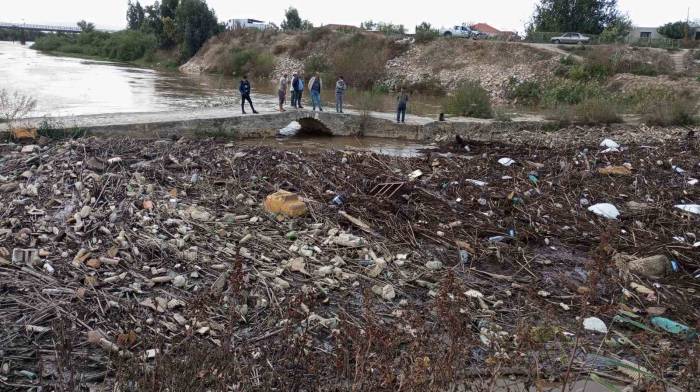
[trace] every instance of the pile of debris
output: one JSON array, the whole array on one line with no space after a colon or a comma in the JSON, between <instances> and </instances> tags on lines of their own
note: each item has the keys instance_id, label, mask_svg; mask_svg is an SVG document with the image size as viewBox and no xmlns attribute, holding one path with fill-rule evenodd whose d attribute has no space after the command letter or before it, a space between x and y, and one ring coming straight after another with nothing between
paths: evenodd
<instances>
[{"instance_id":1,"label":"pile of debris","mask_svg":"<svg viewBox=\"0 0 700 392\"><path fill-rule=\"evenodd\" d=\"M397 158L362 152L328 151L289 151L194 140L160 141L79 139L36 146L1 145L0 171L0 389L12 391L50 384L63 389L107 385L119 390L227 390L318 389L331 384L342 390L423 389L481 382L485 387L513 375L522 381L570 383L591 376L621 385L697 389L700 378L698 331L700 317L699 142L687 139L659 145L621 146L614 141L556 148L474 142L413 158Z\"/></svg>"}]
</instances>

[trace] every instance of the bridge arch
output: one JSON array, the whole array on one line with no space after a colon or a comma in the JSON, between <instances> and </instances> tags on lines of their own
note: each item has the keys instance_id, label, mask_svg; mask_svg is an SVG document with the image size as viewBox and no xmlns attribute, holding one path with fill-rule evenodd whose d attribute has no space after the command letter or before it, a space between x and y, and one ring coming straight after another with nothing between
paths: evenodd
<instances>
[{"instance_id":1,"label":"bridge arch","mask_svg":"<svg viewBox=\"0 0 700 392\"><path fill-rule=\"evenodd\" d=\"M301 126L301 128L297 134L303 136L333 136L333 132L331 130L328 126L318 119L311 117L305 117L299 118L296 120Z\"/></svg>"}]
</instances>

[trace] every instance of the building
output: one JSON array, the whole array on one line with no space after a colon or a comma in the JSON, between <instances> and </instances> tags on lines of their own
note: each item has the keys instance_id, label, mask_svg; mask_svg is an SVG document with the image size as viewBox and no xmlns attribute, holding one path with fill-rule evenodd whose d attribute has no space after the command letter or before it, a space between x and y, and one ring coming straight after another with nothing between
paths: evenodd
<instances>
[{"instance_id":1,"label":"building","mask_svg":"<svg viewBox=\"0 0 700 392\"><path fill-rule=\"evenodd\" d=\"M512 38L517 37L517 32L507 31L502 31L486 23L477 23L470 26L471 30L476 30L490 37L497 37L509 39Z\"/></svg>"},{"instance_id":2,"label":"building","mask_svg":"<svg viewBox=\"0 0 700 392\"><path fill-rule=\"evenodd\" d=\"M628 41L650 40L657 39L662 39L667 38L659 33L657 27L633 27L630 32L628 36ZM689 30L689 38L692 40L700 40L700 25L695 24L691 22Z\"/></svg>"},{"instance_id":3,"label":"building","mask_svg":"<svg viewBox=\"0 0 700 392\"><path fill-rule=\"evenodd\" d=\"M260 30L264 30L274 28L272 24L259 20L249 18L247 19L231 19L226 22L226 29L229 30L252 28Z\"/></svg>"},{"instance_id":4,"label":"building","mask_svg":"<svg viewBox=\"0 0 700 392\"><path fill-rule=\"evenodd\" d=\"M630 31L628 36L628 40L633 41L644 39L661 39L665 37L659 33L657 27L633 27Z\"/></svg>"}]
</instances>

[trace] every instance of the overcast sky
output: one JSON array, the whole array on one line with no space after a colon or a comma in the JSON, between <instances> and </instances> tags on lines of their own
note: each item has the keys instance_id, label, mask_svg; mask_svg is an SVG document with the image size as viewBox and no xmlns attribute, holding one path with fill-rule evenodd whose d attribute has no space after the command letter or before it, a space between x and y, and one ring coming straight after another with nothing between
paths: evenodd
<instances>
[{"instance_id":1,"label":"overcast sky","mask_svg":"<svg viewBox=\"0 0 700 392\"><path fill-rule=\"evenodd\" d=\"M486 0L482 1L452 0L438 0L418 1L412 0L392 1L370 0L352 0L345 2L334 0L257 0L208 0L209 5L215 9L219 20L235 18L256 18L280 24L286 7L293 6L298 9L302 18L311 20L315 25L335 23L357 25L366 20L382 21L403 24L411 29L422 21L428 21L434 26L444 26L465 22L486 22L499 29L521 31L532 14L536 0ZM81 19L91 21L101 28L119 29L125 27L125 16L127 0L0 0L0 21L13 22L72 24ZM660 25L670 21L685 20L689 5L694 4L696 9L691 9L691 19L700 19L700 2L696 0L667 0L661 1L639 0L619 0L620 8L630 15L635 25L647 27ZM141 5L152 4L154 0L143 0Z\"/></svg>"}]
</instances>

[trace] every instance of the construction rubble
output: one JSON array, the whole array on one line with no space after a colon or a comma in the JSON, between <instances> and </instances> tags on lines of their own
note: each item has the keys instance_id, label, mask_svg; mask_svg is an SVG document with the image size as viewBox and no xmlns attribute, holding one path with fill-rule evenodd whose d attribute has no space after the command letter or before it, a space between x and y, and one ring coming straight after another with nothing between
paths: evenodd
<instances>
[{"instance_id":1,"label":"construction rubble","mask_svg":"<svg viewBox=\"0 0 700 392\"><path fill-rule=\"evenodd\" d=\"M465 147L446 141L442 147L408 159L360 151L287 150L267 147L240 147L234 142L185 139L176 140L86 139L52 141L36 145L0 144L0 390L25 390L46 385L51 390L169 391L308 390L493 390L489 386L508 381L540 390L591 379L630 391L700 390L700 185L700 140L693 136L657 144L601 146L598 139L553 149L537 145L472 142Z\"/></svg>"}]
</instances>

